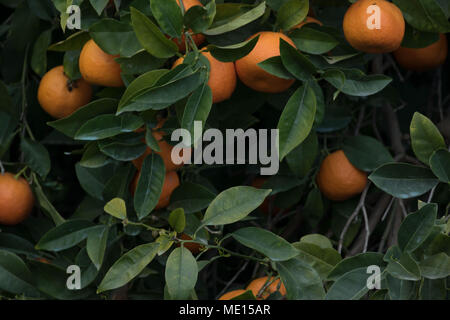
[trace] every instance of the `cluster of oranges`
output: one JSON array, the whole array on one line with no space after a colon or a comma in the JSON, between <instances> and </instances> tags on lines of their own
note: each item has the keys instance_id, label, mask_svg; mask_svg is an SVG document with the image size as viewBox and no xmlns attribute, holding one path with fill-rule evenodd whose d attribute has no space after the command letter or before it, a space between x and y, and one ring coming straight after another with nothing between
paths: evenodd
<instances>
[{"instance_id":1,"label":"cluster of oranges","mask_svg":"<svg viewBox=\"0 0 450 320\"><path fill-rule=\"evenodd\" d=\"M241 289L230 291L221 296L218 300L230 300L236 297L241 295L247 291L251 291L255 297L259 300L264 300L268 298L272 293L279 292L283 298L286 294L286 290L284 284L278 279L274 280L273 276L270 279L266 276L252 280L245 290Z\"/></svg>"}]
</instances>

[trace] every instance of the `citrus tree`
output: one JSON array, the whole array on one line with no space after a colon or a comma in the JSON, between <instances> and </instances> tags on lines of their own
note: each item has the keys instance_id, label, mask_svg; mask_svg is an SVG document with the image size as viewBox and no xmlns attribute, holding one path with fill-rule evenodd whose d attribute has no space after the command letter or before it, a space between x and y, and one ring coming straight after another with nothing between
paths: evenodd
<instances>
[{"instance_id":1,"label":"citrus tree","mask_svg":"<svg viewBox=\"0 0 450 320\"><path fill-rule=\"evenodd\" d=\"M1 58L0 109L0 299L447 299L450 273L450 187L450 98L447 56L450 8L447 0L338 0L150 0L0 0L6 18L0 27ZM232 128L237 136L277 128L275 143L258 137L275 157L277 171L265 176L262 169L275 163L248 155L242 159L224 154L225 146L217 140ZM173 137L181 129L194 136L213 128L208 138L179 147ZM200 143L214 160L194 161ZM256 142L247 137L247 150L255 150Z\"/></svg>"}]
</instances>

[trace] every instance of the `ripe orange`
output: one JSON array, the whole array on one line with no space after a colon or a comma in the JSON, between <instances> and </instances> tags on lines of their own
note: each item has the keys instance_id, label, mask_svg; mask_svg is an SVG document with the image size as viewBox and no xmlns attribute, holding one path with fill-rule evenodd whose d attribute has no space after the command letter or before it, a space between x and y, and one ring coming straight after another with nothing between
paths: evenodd
<instances>
[{"instance_id":1,"label":"ripe orange","mask_svg":"<svg viewBox=\"0 0 450 320\"><path fill-rule=\"evenodd\" d=\"M14 175L10 173L0 174L0 225L17 225L26 219L31 212L34 205L34 196L28 183L25 179L21 177L16 180Z\"/></svg>"},{"instance_id":2,"label":"ripe orange","mask_svg":"<svg viewBox=\"0 0 450 320\"><path fill-rule=\"evenodd\" d=\"M191 7L196 6L203 6L203 4L198 0L183 0L183 4L185 9L185 12L189 10ZM186 49L185 39L185 35L183 34L180 39L176 39L176 38L172 40L178 47L180 52L184 52ZM205 40L205 36L202 34L193 34L191 35L197 47L201 45ZM179 0L177 0L177 4L180 5L180 4Z\"/></svg>"},{"instance_id":3,"label":"ripe orange","mask_svg":"<svg viewBox=\"0 0 450 320\"><path fill-rule=\"evenodd\" d=\"M257 91L272 93L277 93L285 91L296 81L292 79L282 79L267 72L257 65L259 63L272 57L280 55L279 44L281 39L285 40L294 47L295 46L291 39L281 33L264 31L253 35L250 39L255 37L258 35L260 36L256 45L248 55L240 59L235 62L236 71L240 80L247 86Z\"/></svg>"},{"instance_id":4,"label":"ripe orange","mask_svg":"<svg viewBox=\"0 0 450 320\"><path fill-rule=\"evenodd\" d=\"M160 131L156 131L152 133L154 138L158 141L158 145L161 151L155 153L160 155L164 163L166 171L172 171L177 169L183 166L183 164L175 164L172 160L171 154L174 147L163 139L164 132ZM144 160L148 155L152 153L152 150L147 146L146 152L138 158L132 161L135 167L140 170L142 166ZM155 129L160 129L165 121L165 119L160 121ZM191 152L191 148L186 148L181 151L182 156L186 152ZM136 131L141 131L144 129L139 129ZM144 138L143 140L144 144L145 142Z\"/></svg>"},{"instance_id":5,"label":"ripe orange","mask_svg":"<svg viewBox=\"0 0 450 320\"><path fill-rule=\"evenodd\" d=\"M177 174L175 171L166 172L165 178L161 194L158 202L155 209L161 209L167 207L169 204L171 195L176 188L180 185L180 182ZM141 171L139 170L135 175L130 185L130 190L133 196L134 196L137 186Z\"/></svg>"},{"instance_id":6,"label":"ripe orange","mask_svg":"<svg viewBox=\"0 0 450 320\"><path fill-rule=\"evenodd\" d=\"M292 28L295 29L300 28L307 24L313 23L317 24L321 26L324 25L320 21L312 17L308 16L307 16L305 20L305 21L302 22L294 27Z\"/></svg>"},{"instance_id":7,"label":"ripe orange","mask_svg":"<svg viewBox=\"0 0 450 320\"><path fill-rule=\"evenodd\" d=\"M390 2L383 0L359 0L350 6L344 17L343 24L344 35L351 46L360 51L371 53L384 53L391 52L399 48L404 36L405 28L405 22L401 10L396 6ZM376 21L371 18L376 11L371 11L370 5L374 8L378 7L380 14L380 23L379 28L375 27L368 28Z\"/></svg>"},{"instance_id":8,"label":"ripe orange","mask_svg":"<svg viewBox=\"0 0 450 320\"><path fill-rule=\"evenodd\" d=\"M447 58L448 50L448 43L445 34L440 34L439 40L432 44L426 47L422 48L409 48L401 47L397 50L393 52L394 57L400 66L408 70L417 71L423 71L433 69L443 64Z\"/></svg>"},{"instance_id":9,"label":"ripe orange","mask_svg":"<svg viewBox=\"0 0 450 320\"><path fill-rule=\"evenodd\" d=\"M328 199L336 201L344 201L362 192L367 184L367 174L352 165L342 150L339 150L328 155L323 161L321 165L317 176L316 181L320 190Z\"/></svg>"},{"instance_id":10,"label":"ripe orange","mask_svg":"<svg viewBox=\"0 0 450 320\"><path fill-rule=\"evenodd\" d=\"M201 250L202 246L200 244L187 242L188 243L184 243L184 247L189 250L190 250L193 255L198 254ZM180 239L185 240L192 240L192 239L189 235L182 233L179 237ZM177 244L177 246L180 246L180 244Z\"/></svg>"},{"instance_id":11,"label":"ripe orange","mask_svg":"<svg viewBox=\"0 0 450 320\"><path fill-rule=\"evenodd\" d=\"M221 102L230 98L234 91L236 87L237 80L235 68L234 63L230 62L226 63L220 61L216 59L208 52L202 52L201 54L206 57L210 64L210 71L208 84L212 91L213 99L213 103L217 103ZM183 62L184 58L180 57L180 58L176 60L172 68L176 67Z\"/></svg>"},{"instance_id":12,"label":"ripe orange","mask_svg":"<svg viewBox=\"0 0 450 320\"><path fill-rule=\"evenodd\" d=\"M47 72L43 77L40 82L38 90L38 101L43 109L54 118L63 118L68 116L74 112L79 108L89 103L92 96L92 88L87 82L82 79L72 81L65 75L63 66L57 66Z\"/></svg>"},{"instance_id":13,"label":"ripe orange","mask_svg":"<svg viewBox=\"0 0 450 320\"><path fill-rule=\"evenodd\" d=\"M262 300L266 299L272 294L278 291L279 291L282 296L286 296L286 290L284 284L281 282L279 289L278 288L279 282L280 284L280 279L278 279L272 282L258 298L258 294L260 290L264 287L266 283L273 279L272 277L269 281L267 276L265 277L257 278L250 282L251 283L247 286L246 290L251 290L255 296L258 300Z\"/></svg>"},{"instance_id":14,"label":"ripe orange","mask_svg":"<svg viewBox=\"0 0 450 320\"><path fill-rule=\"evenodd\" d=\"M269 196L271 197L266 197L262 204L259 207L264 214L269 214L270 210L270 201L274 201L272 200L276 196ZM261 188L267 179L268 178L258 177L252 181L251 185L256 188ZM274 206L272 208L272 215L276 215L281 212L282 209Z\"/></svg>"},{"instance_id":15,"label":"ripe orange","mask_svg":"<svg viewBox=\"0 0 450 320\"><path fill-rule=\"evenodd\" d=\"M105 52L92 40L87 41L81 52L79 60L79 69L84 79L88 82L92 84L109 87L122 87L124 84L121 77L121 69L119 64L114 59L120 55L111 55Z\"/></svg>"},{"instance_id":16,"label":"ripe orange","mask_svg":"<svg viewBox=\"0 0 450 320\"><path fill-rule=\"evenodd\" d=\"M236 290L230 291L221 296L218 300L230 300L240 295L241 295L246 292L246 290L240 289L238 290Z\"/></svg>"}]
</instances>

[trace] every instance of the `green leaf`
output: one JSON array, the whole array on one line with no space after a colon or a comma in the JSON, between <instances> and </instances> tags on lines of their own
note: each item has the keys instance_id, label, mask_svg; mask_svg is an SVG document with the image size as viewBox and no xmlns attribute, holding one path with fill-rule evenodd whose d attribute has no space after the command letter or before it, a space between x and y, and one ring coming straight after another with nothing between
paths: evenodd
<instances>
[{"instance_id":1,"label":"green leaf","mask_svg":"<svg viewBox=\"0 0 450 320\"><path fill-rule=\"evenodd\" d=\"M395 197L402 199L417 197L425 193L434 187L439 182L429 169L418 166L402 163L388 163L376 169L368 178L379 188Z\"/></svg>"},{"instance_id":2,"label":"green leaf","mask_svg":"<svg viewBox=\"0 0 450 320\"><path fill-rule=\"evenodd\" d=\"M173 56L178 52L178 48L176 44L170 40L165 37L164 35L153 22L142 13L135 8L131 7L131 19L133 28L139 41L144 48L152 55L158 58L168 58Z\"/></svg>"},{"instance_id":3,"label":"green leaf","mask_svg":"<svg viewBox=\"0 0 450 320\"><path fill-rule=\"evenodd\" d=\"M212 201L207 210L202 221L202 226L231 224L240 220L247 216L251 212L261 205L265 198L270 194L271 190L258 189L256 188L245 186L236 186L228 189L222 192Z\"/></svg>"},{"instance_id":4,"label":"green leaf","mask_svg":"<svg viewBox=\"0 0 450 320\"><path fill-rule=\"evenodd\" d=\"M181 37L183 26L183 15L180 8L175 0L153 0L149 3L154 17L163 31L170 36L178 38Z\"/></svg>"},{"instance_id":5,"label":"green leaf","mask_svg":"<svg viewBox=\"0 0 450 320\"><path fill-rule=\"evenodd\" d=\"M417 211L408 215L402 223L399 229L398 234L398 243L401 250L405 252L411 252L418 248L427 238L431 232L435 222L437 215L437 204L427 204Z\"/></svg>"},{"instance_id":6,"label":"green leaf","mask_svg":"<svg viewBox=\"0 0 450 320\"><path fill-rule=\"evenodd\" d=\"M184 19L184 23L187 28L191 30L195 33L202 33L206 31L211 25L213 21L216 14L216 5L215 1L211 1L204 6L194 6L185 12Z\"/></svg>"},{"instance_id":7,"label":"green leaf","mask_svg":"<svg viewBox=\"0 0 450 320\"><path fill-rule=\"evenodd\" d=\"M142 141L142 134L136 133L130 133L126 134L121 134L114 137L101 140L98 143L101 152L114 159L120 161L130 161L136 159L144 153L146 149L146 145Z\"/></svg>"},{"instance_id":8,"label":"green leaf","mask_svg":"<svg viewBox=\"0 0 450 320\"><path fill-rule=\"evenodd\" d=\"M177 208L179 209L176 209L170 213L168 221L171 226L177 233L182 233L186 225L186 220L184 210L181 208Z\"/></svg>"},{"instance_id":9,"label":"green leaf","mask_svg":"<svg viewBox=\"0 0 450 320\"><path fill-rule=\"evenodd\" d=\"M439 180L445 183L450 183L450 152L444 149L439 149L441 150L437 150L431 155L430 160L430 165L431 169L435 175L439 178Z\"/></svg>"},{"instance_id":10,"label":"green leaf","mask_svg":"<svg viewBox=\"0 0 450 320\"><path fill-rule=\"evenodd\" d=\"M325 280L330 272L342 259L339 253L334 249L329 247L325 248L319 246L315 244L301 241L293 244L294 246L299 252L298 258L304 261L310 265L319 275L321 279Z\"/></svg>"},{"instance_id":11,"label":"green leaf","mask_svg":"<svg viewBox=\"0 0 450 320\"><path fill-rule=\"evenodd\" d=\"M442 136L437 128L430 119L417 112L415 112L412 120L410 126L410 132L413 151L419 160L428 165L430 157L434 151L442 148L446 148L445 142Z\"/></svg>"},{"instance_id":12,"label":"green leaf","mask_svg":"<svg viewBox=\"0 0 450 320\"><path fill-rule=\"evenodd\" d=\"M394 277L401 280L418 281L421 276L419 267L417 263L411 256L408 252L402 254L399 260L395 259L390 261L386 269L389 274Z\"/></svg>"},{"instance_id":13,"label":"green leaf","mask_svg":"<svg viewBox=\"0 0 450 320\"><path fill-rule=\"evenodd\" d=\"M184 110L183 115L181 122L181 128L185 129L189 131L192 137L194 136L194 121L202 121L202 127L204 127L212 106L212 93L211 89L206 82L205 82L192 92L188 99Z\"/></svg>"},{"instance_id":14,"label":"green leaf","mask_svg":"<svg viewBox=\"0 0 450 320\"><path fill-rule=\"evenodd\" d=\"M134 204L139 220L140 220L147 216L156 206L159 200L162 190L165 178L165 168L163 160L159 155L153 153L144 159L134 198Z\"/></svg>"},{"instance_id":15,"label":"green leaf","mask_svg":"<svg viewBox=\"0 0 450 320\"><path fill-rule=\"evenodd\" d=\"M325 297L325 293L321 279L317 272L309 265L298 258L293 258L289 260L281 262L276 262L276 268L280 275L282 281L286 288L288 300L321 300Z\"/></svg>"},{"instance_id":16,"label":"green leaf","mask_svg":"<svg viewBox=\"0 0 450 320\"><path fill-rule=\"evenodd\" d=\"M346 258L337 264L334 268L329 274L327 279L331 281L336 281L345 274L353 270L358 269L365 268L367 271L367 267L373 265L377 265L381 267L384 263L383 262L383 254L379 253L371 252L364 253L358 254L354 256Z\"/></svg>"},{"instance_id":17,"label":"green leaf","mask_svg":"<svg viewBox=\"0 0 450 320\"><path fill-rule=\"evenodd\" d=\"M108 271L97 289L97 293L118 288L128 283L140 273L151 262L158 252L159 244L155 242L140 245L129 251L117 260L114 264Z\"/></svg>"},{"instance_id":18,"label":"green leaf","mask_svg":"<svg viewBox=\"0 0 450 320\"><path fill-rule=\"evenodd\" d=\"M90 3L95 10L99 16L101 15L103 11L106 7L109 1L110 0L89 0L90 2Z\"/></svg>"},{"instance_id":19,"label":"green leaf","mask_svg":"<svg viewBox=\"0 0 450 320\"><path fill-rule=\"evenodd\" d=\"M314 164L317 157L319 151L319 147L317 135L314 131L311 131L307 138L300 144L295 148L286 156L286 160L291 170L297 177L302 178L307 175Z\"/></svg>"},{"instance_id":20,"label":"green leaf","mask_svg":"<svg viewBox=\"0 0 450 320\"><path fill-rule=\"evenodd\" d=\"M265 0L259 4L253 7L249 10L243 13L239 12L238 14L227 18L229 19L224 19L225 22L219 25L214 25L208 30L203 33L210 36L217 35L232 31L237 29L259 18L264 14L266 9L266 5ZM217 7L217 12L221 12L223 8L229 5L236 5L234 4L218 4ZM241 6L241 4L238 5Z\"/></svg>"},{"instance_id":21,"label":"green leaf","mask_svg":"<svg viewBox=\"0 0 450 320\"><path fill-rule=\"evenodd\" d=\"M45 194L40 184L36 174L34 172L32 175L34 183L33 182L34 192L35 194L38 202L41 209L48 214L53 221L55 225L59 225L63 223L65 220L59 213L52 204Z\"/></svg>"},{"instance_id":22,"label":"green leaf","mask_svg":"<svg viewBox=\"0 0 450 320\"><path fill-rule=\"evenodd\" d=\"M120 198L115 198L111 200L104 206L104 211L111 215L112 216L117 218L121 220L127 219L127 215L126 204L124 200Z\"/></svg>"},{"instance_id":23,"label":"green leaf","mask_svg":"<svg viewBox=\"0 0 450 320\"><path fill-rule=\"evenodd\" d=\"M288 30L292 28L302 22L306 17L308 13L309 9L309 0L289 0L284 2L278 10L277 14L276 25L283 30Z\"/></svg>"},{"instance_id":24,"label":"green leaf","mask_svg":"<svg viewBox=\"0 0 450 320\"><path fill-rule=\"evenodd\" d=\"M38 297L39 295L38 291L31 285L32 279L32 275L30 271L26 265L20 257L15 254L5 250L0 249L0 290L20 295L27 295L31 297Z\"/></svg>"},{"instance_id":25,"label":"green leaf","mask_svg":"<svg viewBox=\"0 0 450 320\"><path fill-rule=\"evenodd\" d=\"M125 57L130 57L137 53L142 48L131 25L127 22L122 22L114 19L106 18L107 19L102 19L94 24L89 28L89 34L95 42L101 49L109 54L118 55Z\"/></svg>"},{"instance_id":26,"label":"green leaf","mask_svg":"<svg viewBox=\"0 0 450 320\"><path fill-rule=\"evenodd\" d=\"M392 80L392 79L384 75L365 75L360 69L327 69L323 75L323 78L337 89L348 95L355 96L368 96L379 92L385 88ZM341 77L343 73L344 78Z\"/></svg>"},{"instance_id":27,"label":"green leaf","mask_svg":"<svg viewBox=\"0 0 450 320\"><path fill-rule=\"evenodd\" d=\"M446 15L442 7L434 0L394 0L394 4L400 8L406 21L415 28L422 31L446 33L450 31L450 24Z\"/></svg>"},{"instance_id":28,"label":"green leaf","mask_svg":"<svg viewBox=\"0 0 450 320\"><path fill-rule=\"evenodd\" d=\"M69 36L65 39L57 43L50 45L48 48L49 51L55 51L62 52L69 51L80 50L89 39L90 41L90 36L88 32L84 31L79 31Z\"/></svg>"},{"instance_id":29,"label":"green leaf","mask_svg":"<svg viewBox=\"0 0 450 320\"><path fill-rule=\"evenodd\" d=\"M81 74L79 70L79 63L80 51L76 50L78 51L69 51L65 52L63 60L63 63L64 71L68 78L72 80L79 79L82 77Z\"/></svg>"},{"instance_id":30,"label":"green leaf","mask_svg":"<svg viewBox=\"0 0 450 320\"><path fill-rule=\"evenodd\" d=\"M98 143L94 141L95 142L90 142L86 144L85 150L82 157L80 161L80 165L87 168L97 168L101 167L105 165L109 162L109 158L101 152L99 148Z\"/></svg>"},{"instance_id":31,"label":"green leaf","mask_svg":"<svg viewBox=\"0 0 450 320\"><path fill-rule=\"evenodd\" d=\"M41 250L45 250L57 252L70 248L76 245L87 238L89 234L93 227L92 222L84 220L68 220L45 233L36 245L36 249Z\"/></svg>"},{"instance_id":32,"label":"green leaf","mask_svg":"<svg viewBox=\"0 0 450 320\"><path fill-rule=\"evenodd\" d=\"M295 76L298 79L304 81L311 80L316 70L315 66L299 51L294 47L287 42L280 38L280 54L282 62L288 72Z\"/></svg>"},{"instance_id":33,"label":"green leaf","mask_svg":"<svg viewBox=\"0 0 450 320\"><path fill-rule=\"evenodd\" d=\"M324 204L320 190L317 188L313 188L308 194L303 210L303 214L309 225L314 228L318 225L322 218L324 213Z\"/></svg>"},{"instance_id":34,"label":"green leaf","mask_svg":"<svg viewBox=\"0 0 450 320\"><path fill-rule=\"evenodd\" d=\"M257 64L260 67L269 73L283 79L294 79L294 76L287 70L283 64L281 56L276 56L265 60Z\"/></svg>"},{"instance_id":35,"label":"green leaf","mask_svg":"<svg viewBox=\"0 0 450 320\"><path fill-rule=\"evenodd\" d=\"M421 285L419 294L421 300L446 300L447 296L446 281L445 279L429 280L431 279L424 279L422 284Z\"/></svg>"},{"instance_id":36,"label":"green leaf","mask_svg":"<svg viewBox=\"0 0 450 320\"><path fill-rule=\"evenodd\" d=\"M50 126L54 128L68 136L74 138L77 132L85 123L87 121L99 115L110 113L115 111L117 107L117 100L108 98L105 98L94 101L79 109L69 116L65 118L50 122L46 123Z\"/></svg>"},{"instance_id":37,"label":"green leaf","mask_svg":"<svg viewBox=\"0 0 450 320\"><path fill-rule=\"evenodd\" d=\"M171 210L178 208L183 208L186 214L198 212L208 207L208 206L214 199L216 195L208 189L201 185L186 181L181 184L181 186L175 189L171 196L171 203L168 208Z\"/></svg>"},{"instance_id":38,"label":"green leaf","mask_svg":"<svg viewBox=\"0 0 450 320\"><path fill-rule=\"evenodd\" d=\"M377 140L368 136L360 135L347 138L344 140L343 151L351 163L360 170L367 171L372 171L382 165L390 162L394 162L394 159L384 145Z\"/></svg>"},{"instance_id":39,"label":"green leaf","mask_svg":"<svg viewBox=\"0 0 450 320\"><path fill-rule=\"evenodd\" d=\"M416 298L416 293L418 282L415 281L401 280L393 277L388 274L386 277L389 297L392 300L412 300Z\"/></svg>"},{"instance_id":40,"label":"green leaf","mask_svg":"<svg viewBox=\"0 0 450 320\"><path fill-rule=\"evenodd\" d=\"M112 166L105 166L98 168L84 168L78 162L75 166L76 175L81 186L86 192L86 193L99 200L103 200L103 191L112 171Z\"/></svg>"},{"instance_id":41,"label":"green leaf","mask_svg":"<svg viewBox=\"0 0 450 320\"><path fill-rule=\"evenodd\" d=\"M299 88L298 88L288 101L282 113L278 123L280 147L280 161L295 148L307 138L313 126L316 109L316 100L313 90L307 85L303 85Z\"/></svg>"},{"instance_id":42,"label":"green leaf","mask_svg":"<svg viewBox=\"0 0 450 320\"><path fill-rule=\"evenodd\" d=\"M422 276L428 279L441 279L450 276L450 257L446 253L442 252L435 255L426 258L419 263L420 268Z\"/></svg>"},{"instance_id":43,"label":"green leaf","mask_svg":"<svg viewBox=\"0 0 450 320\"><path fill-rule=\"evenodd\" d=\"M31 67L35 73L41 76L46 72L47 68L47 49L51 42L51 31L50 29L41 33L34 44L31 59Z\"/></svg>"},{"instance_id":44,"label":"green leaf","mask_svg":"<svg viewBox=\"0 0 450 320\"><path fill-rule=\"evenodd\" d=\"M326 236L319 234L309 234L302 237L301 237L300 241L301 243L305 243L312 244L324 249L330 248L331 249L333 248L332 244L330 238L329 240Z\"/></svg>"},{"instance_id":45,"label":"green leaf","mask_svg":"<svg viewBox=\"0 0 450 320\"><path fill-rule=\"evenodd\" d=\"M119 116L112 114L104 114L89 120L78 130L75 136L75 139L80 140L99 140L115 136L121 133L132 132L145 124L141 117L131 114L126 114Z\"/></svg>"},{"instance_id":46,"label":"green leaf","mask_svg":"<svg viewBox=\"0 0 450 320\"><path fill-rule=\"evenodd\" d=\"M24 162L34 171L38 173L41 177L45 178L50 171L51 167L51 161L50 156L46 148L41 144L35 141L33 141L27 138L22 138L20 146L23 153L24 158Z\"/></svg>"},{"instance_id":47,"label":"green leaf","mask_svg":"<svg viewBox=\"0 0 450 320\"><path fill-rule=\"evenodd\" d=\"M225 62L233 62L242 58L248 55L252 51L259 39L259 35L251 39L240 43L227 46L219 46L211 44L207 46L207 48L213 57L220 61Z\"/></svg>"},{"instance_id":48,"label":"green leaf","mask_svg":"<svg viewBox=\"0 0 450 320\"><path fill-rule=\"evenodd\" d=\"M188 299L192 290L193 290L197 281L198 273L198 266L196 261L189 250L183 247L181 247L173 250L169 256L166 263L165 278L168 290L171 298L177 300Z\"/></svg>"},{"instance_id":49,"label":"green leaf","mask_svg":"<svg viewBox=\"0 0 450 320\"><path fill-rule=\"evenodd\" d=\"M367 280L369 276L367 272L367 267L353 269L346 273L337 279L329 289L326 296L326 300L358 300L362 298L369 290L367 286Z\"/></svg>"},{"instance_id":50,"label":"green leaf","mask_svg":"<svg viewBox=\"0 0 450 320\"><path fill-rule=\"evenodd\" d=\"M87 248L87 253L92 262L95 266L98 271L103 263L107 243L109 227L105 225L100 225L93 228L92 229L87 238L87 243L86 250Z\"/></svg>"},{"instance_id":51,"label":"green leaf","mask_svg":"<svg viewBox=\"0 0 450 320\"><path fill-rule=\"evenodd\" d=\"M285 261L295 257L298 253L296 249L287 241L279 236L267 230L254 227L249 227L247 228L240 229L232 233L232 237L240 243L261 253L273 261Z\"/></svg>"},{"instance_id":52,"label":"green leaf","mask_svg":"<svg viewBox=\"0 0 450 320\"><path fill-rule=\"evenodd\" d=\"M293 41L298 49L303 52L317 55L326 53L330 51L336 47L340 43L333 36L325 32L304 26L303 27L295 30L288 35Z\"/></svg>"}]
</instances>

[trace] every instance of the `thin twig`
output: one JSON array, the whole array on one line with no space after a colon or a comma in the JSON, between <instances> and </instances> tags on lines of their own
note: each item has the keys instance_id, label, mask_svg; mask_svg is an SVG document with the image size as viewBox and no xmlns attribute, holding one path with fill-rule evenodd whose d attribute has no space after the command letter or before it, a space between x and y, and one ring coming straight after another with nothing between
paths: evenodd
<instances>
[{"instance_id":1,"label":"thin twig","mask_svg":"<svg viewBox=\"0 0 450 320\"><path fill-rule=\"evenodd\" d=\"M381 221L384 221L387 215L391 208L393 203L394 203L395 198L393 197L392 197L387 208L386 209L381 219Z\"/></svg>"},{"instance_id":2,"label":"thin twig","mask_svg":"<svg viewBox=\"0 0 450 320\"><path fill-rule=\"evenodd\" d=\"M363 252L366 252L367 250L370 234L369 224L368 217L365 205L363 205L362 208L363 215L365 223L365 232L366 230L365 242Z\"/></svg>"},{"instance_id":3,"label":"thin twig","mask_svg":"<svg viewBox=\"0 0 450 320\"><path fill-rule=\"evenodd\" d=\"M434 195L435 190L437 186L438 185L434 186L431 190L428 198L427 203L430 203L431 202Z\"/></svg>"},{"instance_id":4,"label":"thin twig","mask_svg":"<svg viewBox=\"0 0 450 320\"><path fill-rule=\"evenodd\" d=\"M399 199L399 202L402 213L404 218L406 218L406 217L408 214L406 208L402 199Z\"/></svg>"},{"instance_id":5,"label":"thin twig","mask_svg":"<svg viewBox=\"0 0 450 320\"><path fill-rule=\"evenodd\" d=\"M345 224L340 236L338 248L338 252L340 253L342 252L342 248L345 235L347 232L352 222L356 217L361 209L364 205L368 190L370 186L370 181L366 186L364 190L361 195L359 202L357 206L351 215L347 220L346 224Z\"/></svg>"},{"instance_id":6,"label":"thin twig","mask_svg":"<svg viewBox=\"0 0 450 320\"><path fill-rule=\"evenodd\" d=\"M246 268L248 265L250 261L251 260L246 260L242 266L236 273L227 283L225 286L217 296L216 300L217 299L225 293L225 292L238 277Z\"/></svg>"},{"instance_id":7,"label":"thin twig","mask_svg":"<svg viewBox=\"0 0 450 320\"><path fill-rule=\"evenodd\" d=\"M359 134L360 128L365 116L365 107L363 106L360 110L354 134L355 136Z\"/></svg>"}]
</instances>

